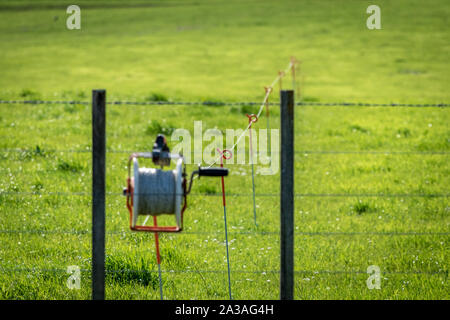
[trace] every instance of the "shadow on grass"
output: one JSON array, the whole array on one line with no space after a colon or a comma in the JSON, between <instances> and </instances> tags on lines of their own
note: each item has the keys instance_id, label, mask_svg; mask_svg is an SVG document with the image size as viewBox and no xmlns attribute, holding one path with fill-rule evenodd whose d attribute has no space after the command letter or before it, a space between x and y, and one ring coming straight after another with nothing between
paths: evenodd
<instances>
[{"instance_id":1,"label":"shadow on grass","mask_svg":"<svg viewBox=\"0 0 450 320\"><path fill-rule=\"evenodd\" d=\"M150 264L142 258L133 260L129 257L125 257L106 255L105 262L106 278L116 283L127 284L133 283L145 286L150 286L155 290L159 288L159 279L157 271L153 270L152 264Z\"/></svg>"}]
</instances>

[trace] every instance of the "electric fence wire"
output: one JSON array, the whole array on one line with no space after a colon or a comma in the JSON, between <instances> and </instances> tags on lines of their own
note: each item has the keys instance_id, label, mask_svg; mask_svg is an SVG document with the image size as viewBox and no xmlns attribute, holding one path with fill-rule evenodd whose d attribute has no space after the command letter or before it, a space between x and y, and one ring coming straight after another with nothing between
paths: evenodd
<instances>
[{"instance_id":1,"label":"electric fence wire","mask_svg":"<svg viewBox=\"0 0 450 320\"><path fill-rule=\"evenodd\" d=\"M234 150L240 141L245 135L252 125L252 121L249 121L248 125L246 127L237 139L234 145L229 149L227 149L233 153L234 153ZM266 92L263 100L261 104L260 105L258 113L256 115L256 119L260 119L259 118L263 110L266 105L267 101L272 90L266 90ZM285 70L283 75L283 73L279 73L270 86L270 88L273 88L283 76L285 74L293 67L293 62L291 61L288 65L288 66ZM208 168L212 167L222 156L220 154L220 156L216 158L214 162L208 166Z\"/></svg>"}]
</instances>

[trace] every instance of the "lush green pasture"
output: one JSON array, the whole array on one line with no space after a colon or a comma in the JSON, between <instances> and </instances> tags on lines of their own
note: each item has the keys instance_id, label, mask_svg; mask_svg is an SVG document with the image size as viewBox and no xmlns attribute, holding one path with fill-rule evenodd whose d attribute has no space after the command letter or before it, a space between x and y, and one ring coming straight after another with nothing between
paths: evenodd
<instances>
[{"instance_id":1,"label":"lush green pasture","mask_svg":"<svg viewBox=\"0 0 450 320\"><path fill-rule=\"evenodd\" d=\"M345 101L423 103L450 102L448 60L449 56L448 1L380 1L383 29L371 31L365 27L367 1L163 1L145 2L78 1L82 11L82 30L69 31L65 27L66 1L0 1L0 99L72 99L89 101L92 88L107 88L107 100L124 99L132 100L261 101L264 89L288 63L291 54L301 60L299 83L302 100L324 102ZM295 111L295 299L448 299L449 223L448 191L450 135L450 114L447 108L325 107L301 106ZM91 110L89 105L52 104L46 105L0 104L0 299L90 299L91 233ZM202 121L203 131L216 127L220 130L245 128L247 121L246 112L256 112L259 106L139 106L107 105L107 179L106 298L111 299L160 299L153 234L130 233L122 188L125 184L128 150L149 150L158 131L184 128L193 133L194 121ZM255 176L258 228L253 223L251 166L228 164L230 175L226 180L232 290L234 299L279 299L279 174ZM201 178L193 187L185 217L185 233L160 236L164 292L167 299L228 299L228 290L224 227L220 180ZM66 268L72 264L81 267L81 290L68 290ZM382 271L381 290L369 290L366 284L369 265L378 265ZM271 128L279 128L279 107L271 106ZM266 129L266 119L263 115L255 129ZM285 88L292 87L289 76L282 81ZM172 217L165 217L160 223L172 223ZM275 92L270 101L278 101ZM196 166L188 165L188 173Z\"/></svg>"},{"instance_id":2,"label":"lush green pasture","mask_svg":"<svg viewBox=\"0 0 450 320\"><path fill-rule=\"evenodd\" d=\"M382 10L382 30L371 31L366 28L366 9L370 1L341 0L335 1L258 1L154 1L144 6L128 1L129 8L112 6L116 1L78 1L82 11L81 30L66 30L66 1L2 1L0 13L0 65L2 73L0 80L0 96L18 96L25 89L36 91L36 95L49 98L79 94L89 96L91 88L105 88L109 90L109 97L132 98L146 97L153 91L160 92L173 99L221 98L231 100L260 98L264 91L262 86L270 84L277 72L285 67L289 56L294 55L302 61L303 88L305 96L323 101L357 100L383 102L435 102L448 101L450 96L448 88L449 74L447 65L449 54L448 18L450 14L450 6L447 1L377 1ZM19 10L28 3L33 5L31 10Z\"/></svg>"}]
</instances>

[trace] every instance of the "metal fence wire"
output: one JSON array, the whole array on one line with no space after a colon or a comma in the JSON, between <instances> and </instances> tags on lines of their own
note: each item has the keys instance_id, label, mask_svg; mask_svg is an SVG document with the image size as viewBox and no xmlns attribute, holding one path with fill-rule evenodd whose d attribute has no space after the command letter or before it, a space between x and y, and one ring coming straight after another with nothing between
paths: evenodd
<instances>
[{"instance_id":1,"label":"metal fence wire","mask_svg":"<svg viewBox=\"0 0 450 320\"><path fill-rule=\"evenodd\" d=\"M295 103L295 106L306 106L329 107L403 107L426 108L445 108L450 107L450 103L387 103L365 102L314 102L303 101ZM233 102L197 101L107 101L106 105L155 106L249 106L260 105L260 102L248 101ZM92 103L88 101L64 100L0 100L0 104L8 104L51 105L89 105ZM267 105L278 105L278 103L268 102Z\"/></svg>"}]
</instances>

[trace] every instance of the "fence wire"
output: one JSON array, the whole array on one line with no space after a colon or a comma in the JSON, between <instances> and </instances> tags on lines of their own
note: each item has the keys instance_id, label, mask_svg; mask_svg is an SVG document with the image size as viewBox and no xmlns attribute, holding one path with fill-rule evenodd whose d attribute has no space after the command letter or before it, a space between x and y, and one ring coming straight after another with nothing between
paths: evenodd
<instances>
[{"instance_id":1,"label":"fence wire","mask_svg":"<svg viewBox=\"0 0 450 320\"><path fill-rule=\"evenodd\" d=\"M157 106L237 106L248 106L259 105L262 103L253 101L227 102L205 101L107 101L106 105L116 105ZM429 108L433 107L444 108L450 107L450 103L385 103L363 102L314 102L302 101L294 103L297 106L302 106L345 107L404 107ZM61 100L10 100L0 100L0 104L21 104L40 105L44 104L53 105L62 105L66 104L77 105L89 105L92 103L88 101L83 101L69 100L65 101ZM279 105L279 103L269 102L268 105Z\"/></svg>"},{"instance_id":2,"label":"fence wire","mask_svg":"<svg viewBox=\"0 0 450 320\"><path fill-rule=\"evenodd\" d=\"M341 274L343 275L364 274L368 275L367 271L357 270L294 270L294 273L299 275L304 274L337 275ZM4 268L0 267L0 272L18 272L35 273L39 272L44 273L67 273L67 269L57 268ZM407 270L401 271L380 271L380 274L389 275L411 275L415 274L420 275L422 274L427 275L448 275L448 271L444 270L436 271L419 271ZM191 273L196 274L209 273L216 274L227 273L227 270L199 270L195 269L175 270L168 269L170 270L161 270L162 273L186 274ZM139 270L131 269L122 269L118 270L110 269L105 269L105 273L109 274L126 273L158 273L158 270L137 269ZM281 270L233 270L233 273L242 274L257 274L261 275L274 274L279 274ZM79 272L91 273L92 269L80 269Z\"/></svg>"},{"instance_id":3,"label":"fence wire","mask_svg":"<svg viewBox=\"0 0 450 320\"><path fill-rule=\"evenodd\" d=\"M369 197L392 198L414 198L418 197L441 198L445 198L450 196L448 193L418 193L414 194L402 193L397 194L373 193L295 193L294 197L345 197L353 197L362 198ZM38 191L34 192L8 191L1 191L0 195L19 196L81 196L92 197L92 192L42 192ZM215 192L216 193L189 193L189 196L222 197L223 194ZM255 197L280 197L281 193L256 193ZM232 197L249 197L253 195L252 193L231 193L227 192L227 196ZM123 192L106 192L105 196L124 196ZM160 195L164 193L140 193L136 195ZM177 194L181 196L185 194Z\"/></svg>"},{"instance_id":4,"label":"fence wire","mask_svg":"<svg viewBox=\"0 0 450 320\"><path fill-rule=\"evenodd\" d=\"M329 232L325 231L311 232L294 231L294 235L305 236L333 237L348 236L385 236L389 237L394 236L450 236L450 232L406 232L402 231L376 232ZM35 230L21 229L23 230L15 229L0 229L0 234L6 234L43 235L41 234L50 235L91 235L93 231L89 230ZM261 231L228 231L229 235L238 235L246 236L250 235L257 236L279 236L281 232ZM177 236L203 236L222 235L224 230L219 231L184 231L173 234ZM110 231L106 231L105 234L112 236L135 235L139 233L129 231L129 230L115 230ZM161 236L173 236L171 235L161 234Z\"/></svg>"},{"instance_id":5,"label":"fence wire","mask_svg":"<svg viewBox=\"0 0 450 320\"><path fill-rule=\"evenodd\" d=\"M450 152L437 150L433 151L417 151L413 150L409 151L368 151L324 150L299 150L294 152L295 154L300 155L318 154L329 155L340 155L338 154L357 155L449 155ZM49 153L92 153L92 149L48 149L40 148L39 150L27 148L0 148L0 153L40 153L44 154ZM145 151L139 151L107 149L106 153L127 154L129 155L138 152L147 152ZM243 151L239 152L235 152L234 155L244 154L248 154L248 151ZM267 153L254 152L255 155L267 156ZM203 152L197 152L191 151L190 155L203 154ZM275 153L281 153L279 151Z\"/></svg>"}]
</instances>

